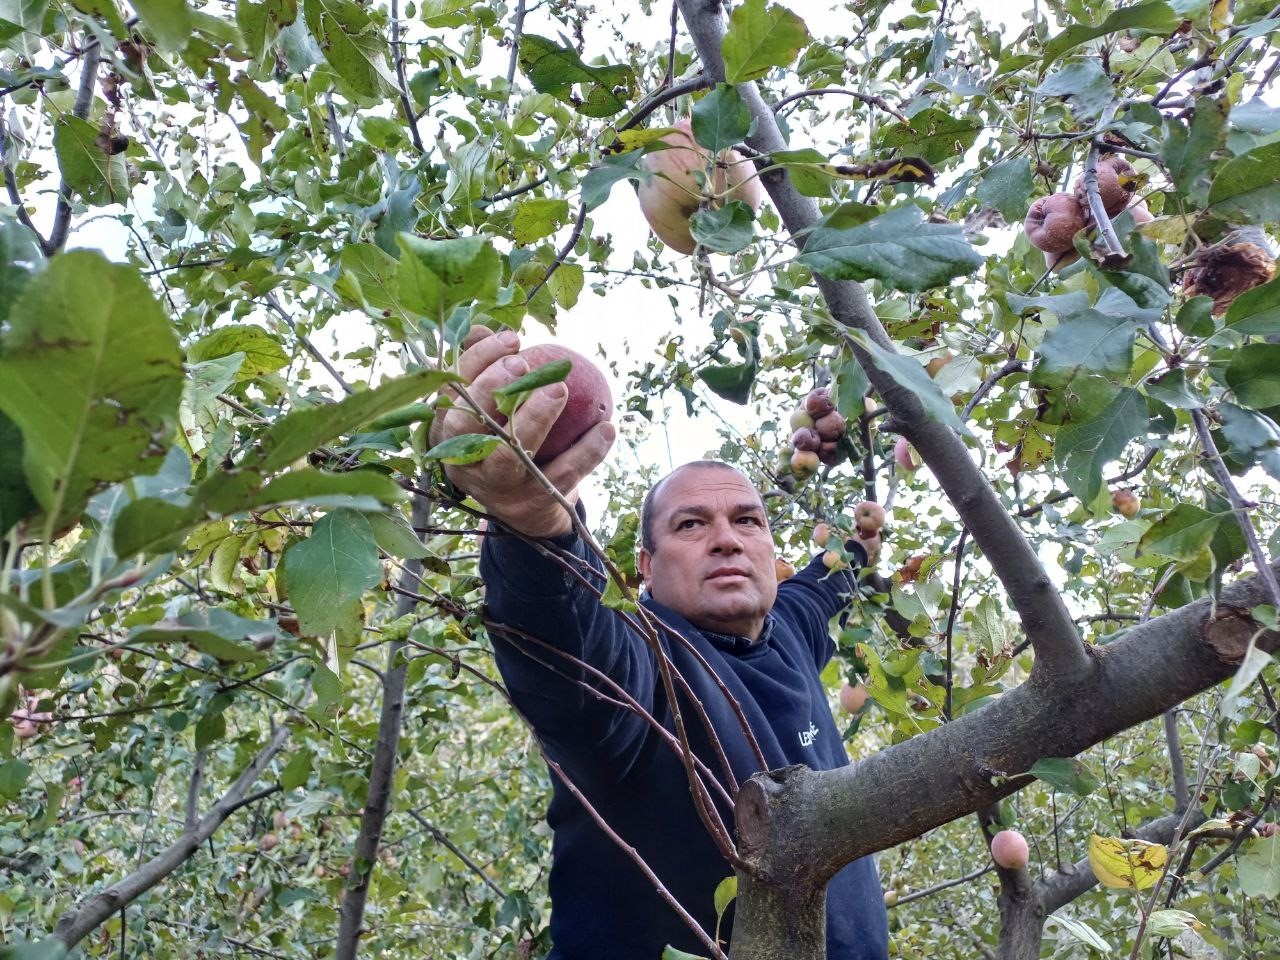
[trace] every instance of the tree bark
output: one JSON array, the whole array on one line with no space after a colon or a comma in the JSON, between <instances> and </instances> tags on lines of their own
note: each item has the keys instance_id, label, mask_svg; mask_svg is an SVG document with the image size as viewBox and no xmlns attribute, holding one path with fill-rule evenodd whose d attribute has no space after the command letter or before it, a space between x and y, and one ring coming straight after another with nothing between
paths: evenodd
<instances>
[{"instance_id":1,"label":"tree bark","mask_svg":"<svg viewBox=\"0 0 1280 960\"><path fill-rule=\"evenodd\" d=\"M1126 637L1096 651L1094 670L1068 684L1030 680L985 708L841 769L820 772L799 765L757 776L744 785L738 801L738 828L742 853L755 886L776 886L795 899L801 885L822 886L848 862L895 845L995 802L1031 782L1025 773L1038 759L1074 755L1120 731L1161 714L1170 707L1230 676L1244 655L1250 637L1262 628L1246 612L1267 600L1267 588L1260 578L1252 577L1226 587L1215 605L1207 598L1134 627ZM750 915L755 902L776 903L757 891L755 899L740 901L734 929L751 929L758 921ZM747 949L735 939L732 960L771 960L771 955ZM792 960L824 960L825 944L792 955ZM1259 637L1260 648L1280 649L1280 633L1265 631Z\"/></svg>"},{"instance_id":2,"label":"tree bark","mask_svg":"<svg viewBox=\"0 0 1280 960\"><path fill-rule=\"evenodd\" d=\"M391 804L403 710L408 661L403 655L407 644L403 639L388 643L385 669L382 679L383 694L377 739L369 777L369 784L358 834L354 845L349 882L344 889L335 954L336 960L356 960L371 879L387 815ZM424 568L420 560L407 560L404 564L396 610L397 619L415 610L418 582ZM425 497L415 496L412 508L412 525L416 530L429 526L430 503Z\"/></svg>"}]
</instances>

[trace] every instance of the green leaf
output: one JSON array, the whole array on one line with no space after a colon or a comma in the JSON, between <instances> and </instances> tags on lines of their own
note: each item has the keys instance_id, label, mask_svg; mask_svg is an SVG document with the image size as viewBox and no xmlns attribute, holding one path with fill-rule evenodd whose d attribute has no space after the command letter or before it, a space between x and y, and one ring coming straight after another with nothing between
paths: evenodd
<instances>
[{"instance_id":1,"label":"green leaf","mask_svg":"<svg viewBox=\"0 0 1280 960\"><path fill-rule=\"evenodd\" d=\"M638 606L634 598L627 595L615 580L611 578L608 581L600 602L607 608L632 614L638 610Z\"/></svg>"},{"instance_id":2,"label":"green leaf","mask_svg":"<svg viewBox=\"0 0 1280 960\"><path fill-rule=\"evenodd\" d=\"M753 132L755 124L748 107L734 87L722 83L717 85L711 92L693 105L691 119L691 129L696 142L715 154L739 143Z\"/></svg>"},{"instance_id":3,"label":"green leaf","mask_svg":"<svg viewBox=\"0 0 1280 960\"><path fill-rule=\"evenodd\" d=\"M28 485L23 470L23 438L17 425L0 411L0 539L17 523L32 515L39 506Z\"/></svg>"},{"instance_id":4,"label":"green leaf","mask_svg":"<svg viewBox=\"0 0 1280 960\"><path fill-rule=\"evenodd\" d=\"M401 303L396 278L399 261L376 245L367 243L343 244L339 259L340 271L354 277L364 302L375 310L388 311L403 318L408 309Z\"/></svg>"},{"instance_id":5,"label":"green leaf","mask_svg":"<svg viewBox=\"0 0 1280 960\"><path fill-rule=\"evenodd\" d=\"M1237 351L1226 368L1225 378L1240 404L1260 408L1265 408L1280 405L1280 344L1252 343L1244 346Z\"/></svg>"},{"instance_id":6,"label":"green leaf","mask_svg":"<svg viewBox=\"0 0 1280 960\"><path fill-rule=\"evenodd\" d=\"M422 559L431 555L430 550L423 544L418 535L398 514L368 513L366 517L372 527L378 547L390 556L401 559Z\"/></svg>"},{"instance_id":7,"label":"green leaf","mask_svg":"<svg viewBox=\"0 0 1280 960\"><path fill-rule=\"evenodd\" d=\"M997 210L1008 223L1015 223L1022 220L1027 214L1034 185L1034 175L1030 159L1023 157L1016 157L993 165L985 171L977 189L977 198L982 205Z\"/></svg>"},{"instance_id":8,"label":"green leaf","mask_svg":"<svg viewBox=\"0 0 1280 960\"><path fill-rule=\"evenodd\" d=\"M1274 899L1280 896L1280 833L1269 837L1252 839L1246 845L1243 852L1236 860L1237 873L1242 889L1246 896L1264 899Z\"/></svg>"},{"instance_id":9,"label":"green leaf","mask_svg":"<svg viewBox=\"0 0 1280 960\"><path fill-rule=\"evenodd\" d=\"M43 25L49 6L49 0L0 0L0 20L6 21L15 28L5 43L8 48L29 60L33 60L41 50L41 37L44 32Z\"/></svg>"},{"instance_id":10,"label":"green leaf","mask_svg":"<svg viewBox=\"0 0 1280 960\"><path fill-rule=\"evenodd\" d=\"M642 180L652 175L641 169L644 154L638 150L605 158L599 165L591 169L583 178L581 186L581 199L589 211L597 208L607 200L615 184L624 180Z\"/></svg>"},{"instance_id":11,"label":"green leaf","mask_svg":"<svg viewBox=\"0 0 1280 960\"><path fill-rule=\"evenodd\" d=\"M1192 561L1208 548L1220 523L1224 521L1224 515L1211 512L1193 504L1181 503L1163 516L1144 534L1139 544L1141 550L1183 562ZM1225 518L1230 522L1234 522L1228 513Z\"/></svg>"},{"instance_id":12,"label":"green leaf","mask_svg":"<svg viewBox=\"0 0 1280 960\"><path fill-rule=\"evenodd\" d=\"M1041 62L1041 72L1066 52L1088 41L1122 30L1167 35L1177 27L1182 18L1165 0L1149 0L1113 12L1099 24L1073 24L1046 44Z\"/></svg>"},{"instance_id":13,"label":"green leaf","mask_svg":"<svg viewBox=\"0 0 1280 960\"><path fill-rule=\"evenodd\" d=\"M129 178L123 153L109 154L100 142L100 130L97 125L66 112L55 122L53 144L59 168L68 186L91 205L99 206L126 202L130 194Z\"/></svg>"},{"instance_id":14,"label":"green leaf","mask_svg":"<svg viewBox=\"0 0 1280 960\"><path fill-rule=\"evenodd\" d=\"M1280 333L1280 277L1244 292L1231 303L1225 315L1226 327L1242 335L1272 336Z\"/></svg>"},{"instance_id":15,"label":"green leaf","mask_svg":"<svg viewBox=\"0 0 1280 960\"><path fill-rule=\"evenodd\" d=\"M31 230L16 221L0 218L0 323L7 318L11 305L17 301L19 295L34 274L45 266L45 259Z\"/></svg>"},{"instance_id":16,"label":"green leaf","mask_svg":"<svg viewBox=\"0 0 1280 960\"><path fill-rule=\"evenodd\" d=\"M445 321L455 306L474 301L493 302L497 299L500 270L500 260L490 238L480 235L447 240L428 240L402 232L397 239L403 252L397 274L398 291L403 302L411 309L438 322Z\"/></svg>"},{"instance_id":17,"label":"green leaf","mask_svg":"<svg viewBox=\"0 0 1280 960\"><path fill-rule=\"evenodd\" d=\"M297 0L271 0L258 4L245 0L236 0L236 20L247 50L255 62L264 65L268 64L267 56L273 56L276 42L282 28L295 22L297 18Z\"/></svg>"},{"instance_id":18,"label":"green leaf","mask_svg":"<svg viewBox=\"0 0 1280 960\"><path fill-rule=\"evenodd\" d=\"M432 393L447 383L458 382L462 379L451 371L422 371L386 381L374 389L356 393L337 402L297 410L275 421L269 429L256 456L247 457L243 465L268 473L279 470L323 444L368 422L373 419Z\"/></svg>"},{"instance_id":19,"label":"green leaf","mask_svg":"<svg viewBox=\"0 0 1280 960\"><path fill-rule=\"evenodd\" d=\"M706 960L706 958L683 951L670 946L665 946L660 960Z\"/></svg>"},{"instance_id":20,"label":"green leaf","mask_svg":"<svg viewBox=\"0 0 1280 960\"><path fill-rule=\"evenodd\" d=\"M302 749L293 754L280 774L280 783L282 788L287 791L305 786L309 779L313 766L313 754L310 750Z\"/></svg>"},{"instance_id":21,"label":"green leaf","mask_svg":"<svg viewBox=\"0 0 1280 960\"><path fill-rule=\"evenodd\" d=\"M723 253L736 253L748 246L754 238L754 215L750 207L742 201L734 200L719 208L698 210L691 216L690 231L696 242L710 250Z\"/></svg>"},{"instance_id":22,"label":"green leaf","mask_svg":"<svg viewBox=\"0 0 1280 960\"><path fill-rule=\"evenodd\" d=\"M212 608L205 611L192 611L172 620L161 620L154 624L136 629L130 636L130 642L141 645L153 643L184 642L201 652L227 663L249 662L263 659L264 654L253 645L260 644L267 646L283 636L274 620L260 621L245 619L224 609Z\"/></svg>"},{"instance_id":23,"label":"green leaf","mask_svg":"<svg viewBox=\"0 0 1280 960\"><path fill-rule=\"evenodd\" d=\"M37 943L19 941L10 946L0 947L0 960L62 960L66 955L66 948L61 942L51 938Z\"/></svg>"},{"instance_id":24,"label":"green leaf","mask_svg":"<svg viewBox=\"0 0 1280 960\"><path fill-rule=\"evenodd\" d=\"M936 384L917 360L887 351L856 330L850 334L867 350L874 365L890 375L897 382L914 393L928 416L966 436L972 435L967 427L959 418L951 401L943 395Z\"/></svg>"},{"instance_id":25,"label":"green leaf","mask_svg":"<svg viewBox=\"0 0 1280 960\"><path fill-rule=\"evenodd\" d=\"M967 111L958 111L956 115L934 107L929 107L914 114L906 125L900 122L886 128L881 136L881 144L890 151L902 154L917 155L930 164L937 165L951 160L973 145L982 129L982 121Z\"/></svg>"},{"instance_id":26,"label":"green leaf","mask_svg":"<svg viewBox=\"0 0 1280 960\"><path fill-rule=\"evenodd\" d=\"M338 510L325 516L313 526L310 537L293 545L285 552L283 560L289 595L303 633L324 636L333 632L359 604L364 592L378 585L383 577L372 526L362 514L349 510Z\"/></svg>"},{"instance_id":27,"label":"green leaf","mask_svg":"<svg viewBox=\"0 0 1280 960\"><path fill-rule=\"evenodd\" d=\"M1103 470L1106 465L1120 456L1130 441L1145 435L1148 421L1146 398L1136 390L1127 387L1121 389L1107 406L1095 416L1072 421L1059 430L1055 438L1054 457L1070 490L1085 503L1092 503L1103 486Z\"/></svg>"},{"instance_id":28,"label":"green leaf","mask_svg":"<svg viewBox=\"0 0 1280 960\"><path fill-rule=\"evenodd\" d=\"M554 233L566 220L570 207L566 200L553 198L535 198L522 201L517 205L512 218L513 237L518 244L526 245Z\"/></svg>"},{"instance_id":29,"label":"green leaf","mask_svg":"<svg viewBox=\"0 0 1280 960\"><path fill-rule=\"evenodd\" d=\"M1139 234L1135 233L1131 236L1132 256L1127 266L1120 270L1097 270L1098 275L1108 284L1124 293L1140 308L1162 310L1170 301L1168 270L1161 259L1156 244ZM1096 269L1089 260L1091 270Z\"/></svg>"},{"instance_id":30,"label":"green leaf","mask_svg":"<svg viewBox=\"0 0 1280 960\"><path fill-rule=\"evenodd\" d=\"M1207 197L1214 156L1224 142L1229 101L1224 97L1198 97L1189 126L1174 117L1165 117L1165 136L1161 152L1175 185L1196 205L1203 205Z\"/></svg>"},{"instance_id":31,"label":"green leaf","mask_svg":"<svg viewBox=\"0 0 1280 960\"><path fill-rule=\"evenodd\" d=\"M1071 793L1082 797L1091 794L1098 786L1098 781L1081 761L1069 758L1041 758L1028 771L1031 775L1049 784L1057 790Z\"/></svg>"},{"instance_id":32,"label":"green leaf","mask_svg":"<svg viewBox=\"0 0 1280 960\"><path fill-rule=\"evenodd\" d=\"M167 317L133 267L111 264L97 252L75 251L57 256L43 273L32 280L10 312L9 329L0 342L0 408L22 431L27 482L33 495L58 526L75 517L96 487L158 467L183 388L182 357Z\"/></svg>"},{"instance_id":33,"label":"green leaf","mask_svg":"<svg viewBox=\"0 0 1280 960\"><path fill-rule=\"evenodd\" d=\"M13 758L0 765L0 796L8 800L16 799L33 770L31 765L21 760Z\"/></svg>"},{"instance_id":34,"label":"green leaf","mask_svg":"<svg viewBox=\"0 0 1280 960\"><path fill-rule=\"evenodd\" d=\"M316 695L316 706L321 714L329 713L331 707L340 702L343 692L343 685L340 677L322 663L315 663L311 677L311 683Z\"/></svg>"},{"instance_id":35,"label":"green leaf","mask_svg":"<svg viewBox=\"0 0 1280 960\"><path fill-rule=\"evenodd\" d=\"M1227 453L1233 459L1246 466L1258 463L1276 479L1280 481L1280 428L1268 417L1223 401L1218 407L1218 413L1222 421L1221 433L1228 445Z\"/></svg>"},{"instance_id":36,"label":"green leaf","mask_svg":"<svg viewBox=\"0 0 1280 960\"><path fill-rule=\"evenodd\" d=\"M1109 315L1091 308L1060 318L1058 325L1046 335L1040 346L1041 361L1037 369L1037 381L1062 383L1084 372L1116 377L1128 374L1132 362L1132 349L1136 332L1136 326L1126 317Z\"/></svg>"},{"instance_id":37,"label":"green leaf","mask_svg":"<svg viewBox=\"0 0 1280 960\"><path fill-rule=\"evenodd\" d=\"M236 374L235 382L245 382L276 371L286 366L290 360L280 343L262 328L251 324L233 324L216 330L197 341L187 351L188 363L194 363L223 358L235 353L243 353L245 357Z\"/></svg>"},{"instance_id":38,"label":"green leaf","mask_svg":"<svg viewBox=\"0 0 1280 960\"><path fill-rule=\"evenodd\" d=\"M1091 927L1082 921L1054 914L1047 918L1047 922L1057 923L1077 940L1104 955L1112 953L1112 947Z\"/></svg>"},{"instance_id":39,"label":"green leaf","mask_svg":"<svg viewBox=\"0 0 1280 960\"><path fill-rule=\"evenodd\" d=\"M773 67L787 67L810 41L810 36L803 20L787 8L778 4L766 5L765 0L746 0L731 11L728 28L721 42L726 79L732 85L760 79Z\"/></svg>"},{"instance_id":40,"label":"green leaf","mask_svg":"<svg viewBox=\"0 0 1280 960\"><path fill-rule=\"evenodd\" d=\"M521 68L537 91L550 94L563 102L572 103L579 112L587 116L601 118L611 116L623 110L634 91L634 76L630 68L624 65L591 66L585 63L573 48L561 46L548 38L525 33L520 42L519 59ZM582 85L585 94L575 101L574 86Z\"/></svg>"},{"instance_id":41,"label":"green leaf","mask_svg":"<svg viewBox=\"0 0 1280 960\"><path fill-rule=\"evenodd\" d=\"M879 280L891 289L907 292L917 292L945 284L957 277L970 274L983 264L983 257L965 240L960 225L927 223L918 207L908 203L891 209L863 223L844 228L820 225L809 234L798 261L830 279Z\"/></svg>"},{"instance_id":42,"label":"green leaf","mask_svg":"<svg viewBox=\"0 0 1280 960\"><path fill-rule=\"evenodd\" d=\"M465 465L483 460L492 453L501 442L497 436L476 434L462 434L450 438L435 446L423 455L428 459L437 459L449 464L458 465Z\"/></svg>"},{"instance_id":43,"label":"green leaf","mask_svg":"<svg viewBox=\"0 0 1280 960\"><path fill-rule=\"evenodd\" d=\"M1096 58L1091 58L1068 65L1045 79L1036 90L1038 94L1048 97L1062 97L1070 99L1072 110L1083 119L1091 119L1098 116L1115 96L1115 91L1107 74Z\"/></svg>"},{"instance_id":44,"label":"green leaf","mask_svg":"<svg viewBox=\"0 0 1280 960\"><path fill-rule=\"evenodd\" d=\"M1212 298L1205 296L1195 296L1186 301L1179 310L1175 320L1175 324L1181 332L1190 336L1207 336L1213 333L1215 326L1212 314L1213 302Z\"/></svg>"},{"instance_id":45,"label":"green leaf","mask_svg":"<svg viewBox=\"0 0 1280 960\"><path fill-rule=\"evenodd\" d=\"M183 50L192 36L192 18L184 0L130 0L144 24L155 38L159 47L164 50L174 52Z\"/></svg>"},{"instance_id":46,"label":"green leaf","mask_svg":"<svg viewBox=\"0 0 1280 960\"><path fill-rule=\"evenodd\" d=\"M699 378L718 396L738 404L745 404L749 401L751 389L758 369L757 362L753 361L739 365L719 365L702 368L698 372Z\"/></svg>"},{"instance_id":47,"label":"green leaf","mask_svg":"<svg viewBox=\"0 0 1280 960\"><path fill-rule=\"evenodd\" d=\"M493 391L498 411L509 417L528 393L541 387L564 381L572 369L572 361L568 359L559 359L539 366L506 385Z\"/></svg>"},{"instance_id":48,"label":"green leaf","mask_svg":"<svg viewBox=\"0 0 1280 960\"><path fill-rule=\"evenodd\" d=\"M1250 223L1267 223L1280 218L1280 176L1276 175L1280 167L1280 141L1261 146L1229 161L1220 168L1209 190L1208 201L1215 215L1235 222Z\"/></svg>"},{"instance_id":49,"label":"green leaf","mask_svg":"<svg viewBox=\"0 0 1280 960\"><path fill-rule=\"evenodd\" d=\"M377 97L395 88L395 80L387 63L387 45L380 28L354 0L306 0L305 7L306 22L316 42L336 74L356 95L369 98Z\"/></svg>"},{"instance_id":50,"label":"green leaf","mask_svg":"<svg viewBox=\"0 0 1280 960\"><path fill-rule=\"evenodd\" d=\"M737 897L738 887L737 875L731 875L718 884L714 893L714 902L717 918L721 918L729 905Z\"/></svg>"},{"instance_id":51,"label":"green leaf","mask_svg":"<svg viewBox=\"0 0 1280 960\"><path fill-rule=\"evenodd\" d=\"M1169 372L1158 378L1148 381L1146 385L1148 394L1161 402L1180 409L1196 409L1205 405L1206 398L1200 395L1188 384L1183 370L1177 369Z\"/></svg>"}]
</instances>

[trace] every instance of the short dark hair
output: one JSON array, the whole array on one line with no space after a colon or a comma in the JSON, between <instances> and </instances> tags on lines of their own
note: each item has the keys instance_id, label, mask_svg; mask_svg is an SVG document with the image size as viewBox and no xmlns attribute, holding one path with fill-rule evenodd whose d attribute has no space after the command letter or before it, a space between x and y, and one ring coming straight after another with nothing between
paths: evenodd
<instances>
[{"instance_id":1,"label":"short dark hair","mask_svg":"<svg viewBox=\"0 0 1280 960\"><path fill-rule=\"evenodd\" d=\"M737 467L722 461L705 459L686 463L674 469L652 486L643 499L641 510L641 547L652 555L656 549L653 514L658 492L667 481L677 474L687 469L724 469L746 477Z\"/></svg>"}]
</instances>

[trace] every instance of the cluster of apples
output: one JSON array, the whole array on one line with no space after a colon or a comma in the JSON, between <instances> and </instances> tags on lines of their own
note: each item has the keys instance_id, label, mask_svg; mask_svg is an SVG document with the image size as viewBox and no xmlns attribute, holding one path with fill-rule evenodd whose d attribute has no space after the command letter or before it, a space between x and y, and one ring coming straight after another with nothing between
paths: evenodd
<instances>
[{"instance_id":1,"label":"cluster of apples","mask_svg":"<svg viewBox=\"0 0 1280 960\"><path fill-rule=\"evenodd\" d=\"M1095 224L1088 203L1086 190L1082 176L1075 181L1072 192L1061 192L1037 199L1031 206L1024 223L1024 229L1030 243L1045 252L1047 265L1054 270L1078 259L1073 244L1075 234ZM1109 154L1099 160L1097 166L1099 194L1108 217L1115 218L1127 209L1137 225L1154 219L1144 201L1133 202L1137 184L1137 172L1130 162L1119 155Z\"/></svg>"},{"instance_id":2,"label":"cluster of apples","mask_svg":"<svg viewBox=\"0 0 1280 960\"><path fill-rule=\"evenodd\" d=\"M779 474L792 474L800 481L806 480L816 473L820 465L835 466L847 458L847 452L842 441L847 431L847 421L836 409L827 388L817 388L807 394L801 406L792 413L789 421L793 432L789 443L780 449L777 467Z\"/></svg>"}]
</instances>

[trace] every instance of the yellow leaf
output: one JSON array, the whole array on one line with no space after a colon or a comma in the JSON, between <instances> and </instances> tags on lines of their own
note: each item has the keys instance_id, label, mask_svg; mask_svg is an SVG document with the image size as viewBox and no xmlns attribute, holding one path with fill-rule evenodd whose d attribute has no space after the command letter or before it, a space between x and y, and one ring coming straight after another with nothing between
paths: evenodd
<instances>
[{"instance_id":1,"label":"yellow leaf","mask_svg":"<svg viewBox=\"0 0 1280 960\"><path fill-rule=\"evenodd\" d=\"M1211 7L1210 28L1214 33L1218 33L1230 26L1232 18L1229 0L1215 0Z\"/></svg>"},{"instance_id":2,"label":"yellow leaf","mask_svg":"<svg viewBox=\"0 0 1280 960\"><path fill-rule=\"evenodd\" d=\"M1163 874L1167 865L1168 851L1165 846L1137 839L1107 838L1092 833L1089 841L1088 852L1090 865L1099 882L1104 886L1115 889L1146 889L1156 884Z\"/></svg>"},{"instance_id":3,"label":"yellow leaf","mask_svg":"<svg viewBox=\"0 0 1280 960\"><path fill-rule=\"evenodd\" d=\"M616 149L620 152L637 149L662 138L676 129L671 127L661 127L648 129L631 129L618 133L616 140L619 145Z\"/></svg>"}]
</instances>

